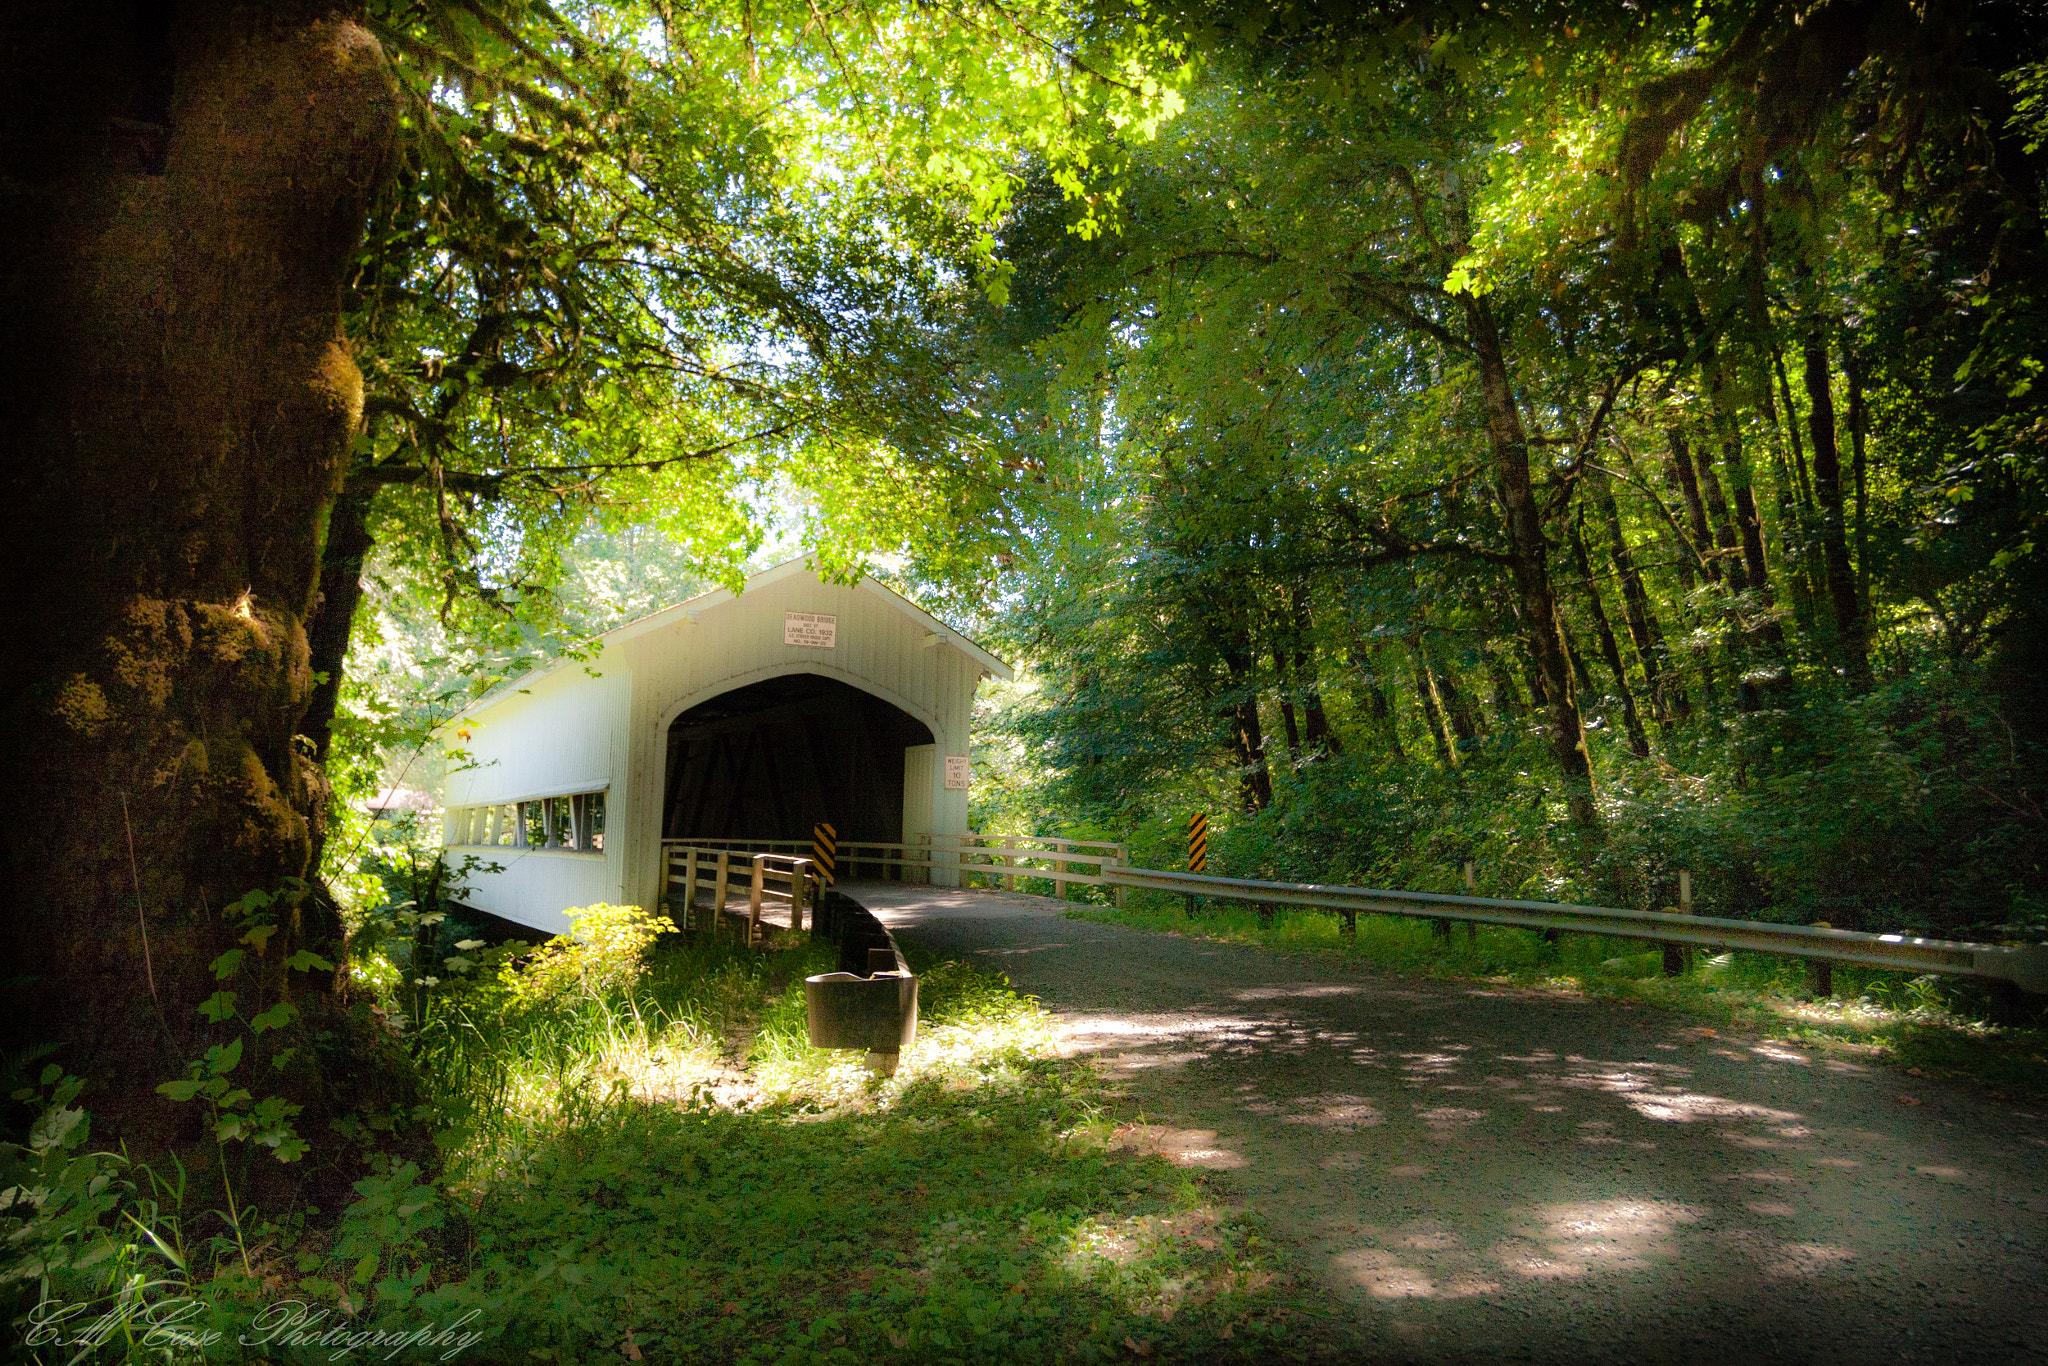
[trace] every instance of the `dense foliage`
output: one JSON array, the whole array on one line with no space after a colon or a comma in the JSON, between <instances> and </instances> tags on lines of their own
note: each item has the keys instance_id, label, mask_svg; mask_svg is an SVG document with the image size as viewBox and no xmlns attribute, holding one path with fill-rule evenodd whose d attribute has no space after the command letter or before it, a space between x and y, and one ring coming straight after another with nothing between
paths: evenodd
<instances>
[{"instance_id":1,"label":"dense foliage","mask_svg":"<svg viewBox=\"0 0 2048 1366\"><path fill-rule=\"evenodd\" d=\"M1007 230L1015 306L981 318L977 402L1024 470L989 497L986 576L933 572L995 614L1037 681L1002 704L988 819L1129 835L1170 862L1189 811L1209 810L1225 870L1449 890L1470 858L1485 890L1674 904L1680 868L1694 872L1703 911L2006 937L2048 928L2040 757L2044 466L2035 346L2044 287L2039 24L2025 5L1970 6L1630 6L1599 15L1547 6L1447 7L1409 23L1248 22L1217 43L1187 111L1131 156L1120 236L1083 239L1054 193L1024 197Z\"/></svg>"}]
</instances>

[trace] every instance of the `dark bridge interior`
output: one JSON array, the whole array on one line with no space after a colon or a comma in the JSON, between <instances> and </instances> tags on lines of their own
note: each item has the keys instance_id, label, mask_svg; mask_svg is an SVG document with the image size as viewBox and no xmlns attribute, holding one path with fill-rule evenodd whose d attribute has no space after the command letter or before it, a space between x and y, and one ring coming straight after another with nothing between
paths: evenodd
<instances>
[{"instance_id":1,"label":"dark bridge interior","mask_svg":"<svg viewBox=\"0 0 2048 1366\"><path fill-rule=\"evenodd\" d=\"M898 842L902 837L905 748L935 743L927 726L883 700L832 678L805 674L776 678L721 694L679 716L669 729L663 838L809 840L814 823L831 822L842 841Z\"/></svg>"}]
</instances>

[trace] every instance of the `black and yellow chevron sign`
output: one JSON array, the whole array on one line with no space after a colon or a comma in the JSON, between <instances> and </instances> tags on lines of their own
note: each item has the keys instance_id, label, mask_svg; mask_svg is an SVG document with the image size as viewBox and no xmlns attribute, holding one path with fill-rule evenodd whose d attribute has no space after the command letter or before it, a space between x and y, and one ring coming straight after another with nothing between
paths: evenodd
<instances>
[{"instance_id":1,"label":"black and yellow chevron sign","mask_svg":"<svg viewBox=\"0 0 2048 1366\"><path fill-rule=\"evenodd\" d=\"M1205 814L1196 814L1190 819L1188 831L1188 869L1192 872L1202 872L1206 867L1208 821Z\"/></svg>"},{"instance_id":2,"label":"black and yellow chevron sign","mask_svg":"<svg viewBox=\"0 0 2048 1366\"><path fill-rule=\"evenodd\" d=\"M814 826L813 839L813 857L818 866L822 883L828 887L835 882L836 864L836 829L830 824L821 822Z\"/></svg>"}]
</instances>

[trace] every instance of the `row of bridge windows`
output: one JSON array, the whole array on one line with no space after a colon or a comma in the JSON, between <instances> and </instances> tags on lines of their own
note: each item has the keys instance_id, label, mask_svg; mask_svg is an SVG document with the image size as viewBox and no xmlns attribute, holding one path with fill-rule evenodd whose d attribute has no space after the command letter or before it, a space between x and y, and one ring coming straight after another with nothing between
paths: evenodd
<instances>
[{"instance_id":1,"label":"row of bridge windows","mask_svg":"<svg viewBox=\"0 0 2048 1366\"><path fill-rule=\"evenodd\" d=\"M603 851L605 830L605 792L597 791L486 806L454 808L450 811L449 844L459 846L489 846L593 852Z\"/></svg>"}]
</instances>

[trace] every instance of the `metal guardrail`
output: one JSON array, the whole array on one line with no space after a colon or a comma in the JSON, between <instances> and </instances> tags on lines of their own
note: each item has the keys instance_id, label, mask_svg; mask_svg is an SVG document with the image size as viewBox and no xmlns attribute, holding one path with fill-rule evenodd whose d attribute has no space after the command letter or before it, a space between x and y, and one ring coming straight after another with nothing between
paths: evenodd
<instances>
[{"instance_id":1,"label":"metal guardrail","mask_svg":"<svg viewBox=\"0 0 2048 1366\"><path fill-rule=\"evenodd\" d=\"M1114 887L1324 910L1341 914L1352 927L1358 913L1399 914L1775 954L1922 974L1957 975L2011 983L2028 992L2048 994L2048 944L2002 946L1683 914L1456 895L1275 882L1120 866L1104 866L1103 881Z\"/></svg>"}]
</instances>

